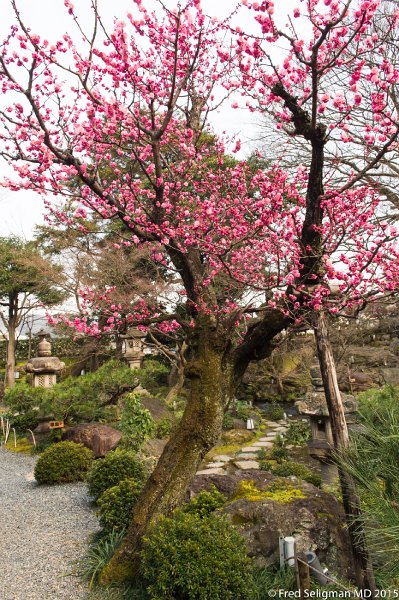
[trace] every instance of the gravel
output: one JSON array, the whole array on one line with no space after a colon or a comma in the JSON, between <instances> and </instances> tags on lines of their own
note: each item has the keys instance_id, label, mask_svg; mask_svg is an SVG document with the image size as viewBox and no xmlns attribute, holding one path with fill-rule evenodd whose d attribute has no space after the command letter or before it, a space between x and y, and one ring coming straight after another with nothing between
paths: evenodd
<instances>
[{"instance_id":1,"label":"gravel","mask_svg":"<svg viewBox=\"0 0 399 600\"><path fill-rule=\"evenodd\" d=\"M36 457L12 453L0 448L0 600L79 600L87 597L87 584L78 577L73 562L84 554L90 535L98 530L98 523L88 498L85 485L81 483L52 486L38 486L34 480L33 473Z\"/></svg>"}]
</instances>

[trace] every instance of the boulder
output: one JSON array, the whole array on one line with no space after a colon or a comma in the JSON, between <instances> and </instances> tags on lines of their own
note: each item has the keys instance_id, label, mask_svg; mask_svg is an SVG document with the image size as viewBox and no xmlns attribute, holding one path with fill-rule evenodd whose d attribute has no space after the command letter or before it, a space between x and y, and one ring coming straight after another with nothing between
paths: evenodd
<instances>
[{"instance_id":1,"label":"boulder","mask_svg":"<svg viewBox=\"0 0 399 600\"><path fill-rule=\"evenodd\" d=\"M110 451L116 448L122 436L121 432L105 424L97 423L89 423L85 424L79 424L67 429L61 438L64 440L82 444L93 451L95 458L103 457Z\"/></svg>"},{"instance_id":2,"label":"boulder","mask_svg":"<svg viewBox=\"0 0 399 600\"><path fill-rule=\"evenodd\" d=\"M233 474L217 475L196 475L188 494L190 498L203 489L210 489L214 484L229 500L222 509L232 523L236 525L247 542L250 555L254 557L256 564L261 567L267 567L279 561L279 536L293 536L297 539L297 551L314 551L322 564L327 566L331 572L344 578L353 579L353 574L349 536L346 528L344 511L341 505L335 497L305 482L300 482L295 478L278 478L266 472L258 471L239 471ZM260 493L276 487L283 492L276 493L277 499L253 499L250 495L242 497L237 493L242 481L251 482ZM284 493L286 485L287 494Z\"/></svg>"}]
</instances>

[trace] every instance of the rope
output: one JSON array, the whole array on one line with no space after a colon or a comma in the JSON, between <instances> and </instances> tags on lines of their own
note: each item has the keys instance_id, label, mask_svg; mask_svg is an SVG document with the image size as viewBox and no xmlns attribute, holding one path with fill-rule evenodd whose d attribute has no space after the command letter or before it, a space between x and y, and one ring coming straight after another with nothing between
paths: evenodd
<instances>
[{"instance_id":1,"label":"rope","mask_svg":"<svg viewBox=\"0 0 399 600\"><path fill-rule=\"evenodd\" d=\"M308 568L324 577L330 582L342 588L342 589L351 593L355 590L345 587L344 585L332 578L327 575L322 571L320 571L308 563L299 558L295 557L297 556L293 556L286 559L285 558L286 562L289 560L293 559L304 564L308 566Z\"/></svg>"}]
</instances>

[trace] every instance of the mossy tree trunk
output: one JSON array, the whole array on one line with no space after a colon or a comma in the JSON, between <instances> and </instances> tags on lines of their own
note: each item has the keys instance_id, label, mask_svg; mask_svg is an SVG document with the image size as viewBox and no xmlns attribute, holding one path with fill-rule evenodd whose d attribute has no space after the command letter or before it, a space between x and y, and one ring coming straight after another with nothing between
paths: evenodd
<instances>
[{"instance_id":1,"label":"mossy tree trunk","mask_svg":"<svg viewBox=\"0 0 399 600\"><path fill-rule=\"evenodd\" d=\"M234 375L233 358L221 330L215 331L211 327L203 325L197 329L193 355L188 362L186 374L191 384L190 397L180 424L168 443L154 471L151 475L135 508L130 526L124 543L102 574L102 583L127 579L135 574L137 566L137 553L141 548L143 536L149 524L163 515L168 515L183 502L188 488L206 454L215 444L221 435L223 418L226 409L235 392L236 382Z\"/></svg>"}]
</instances>

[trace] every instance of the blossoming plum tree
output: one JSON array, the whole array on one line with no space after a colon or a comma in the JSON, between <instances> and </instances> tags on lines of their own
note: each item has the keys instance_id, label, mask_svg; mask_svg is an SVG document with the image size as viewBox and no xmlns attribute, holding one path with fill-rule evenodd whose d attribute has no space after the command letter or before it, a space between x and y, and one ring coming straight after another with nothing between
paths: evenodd
<instances>
[{"instance_id":1,"label":"blossoming plum tree","mask_svg":"<svg viewBox=\"0 0 399 600\"><path fill-rule=\"evenodd\" d=\"M245 34L234 27L234 19L220 22L203 14L199 0L188 0L169 10L161 1L153 14L138 0L126 20L115 19L113 30L107 31L93 0L94 29L90 34L83 32L71 1L63 1L80 34L76 44L68 33L54 45L29 31L13 0L16 22L1 46L0 81L3 97L0 118L1 154L14 169L14 176L3 181L11 190L31 189L43 194L54 218L73 226L73 218L51 205L50 195L75 201L78 222L92 210L105 219L118 219L125 225L121 245L149 248L153 260L174 278L174 288L167 305L152 307L141 301L131 307L128 322L169 332L182 331L188 345L186 375L191 383L191 396L181 422L148 481L134 513L125 544L110 565L107 577L125 576L134 569L132 558L150 521L178 506L204 455L219 438L224 413L250 361L270 355L277 335L298 323L305 312L323 309L336 314L361 304L368 297L394 290L398 279L396 231L386 223L373 224L380 203L379 190L363 182L363 177L397 141L398 125L391 93L399 74L385 61L380 73L363 71L362 57L379 42L368 35L379 1L309 0L293 14L310 25L302 41L291 20L287 29L279 30L273 19L273 2L252 3L249 7L262 32ZM275 164L268 169L254 169L253 164L231 158L227 151L237 152L241 143L213 135L206 118L230 93L246 95L248 108L253 111L273 107L279 130L304 138L311 146L311 166L299 164L291 172ZM338 188L331 187L323 178L323 157L330 130L340 128L342 144L350 140L350 114L363 102L372 102L381 149L370 159L365 152L363 167ZM286 43L287 55L281 66L274 65L268 51L278 40ZM360 77L370 78L370 98L360 98L356 88ZM81 318L74 325L85 333L100 335L99 327ZM114 304L108 330L120 324L121 307ZM339 281L340 295L332 301L328 285L331 280ZM335 85L323 90L324 74L335 73ZM340 66L345 63L351 73L349 81L340 81ZM339 110L339 118L329 123L329 106ZM85 299L93 298L91 289L84 290ZM71 179L80 181L78 186L70 186ZM393 27L394 16L386 27Z\"/></svg>"}]
</instances>

